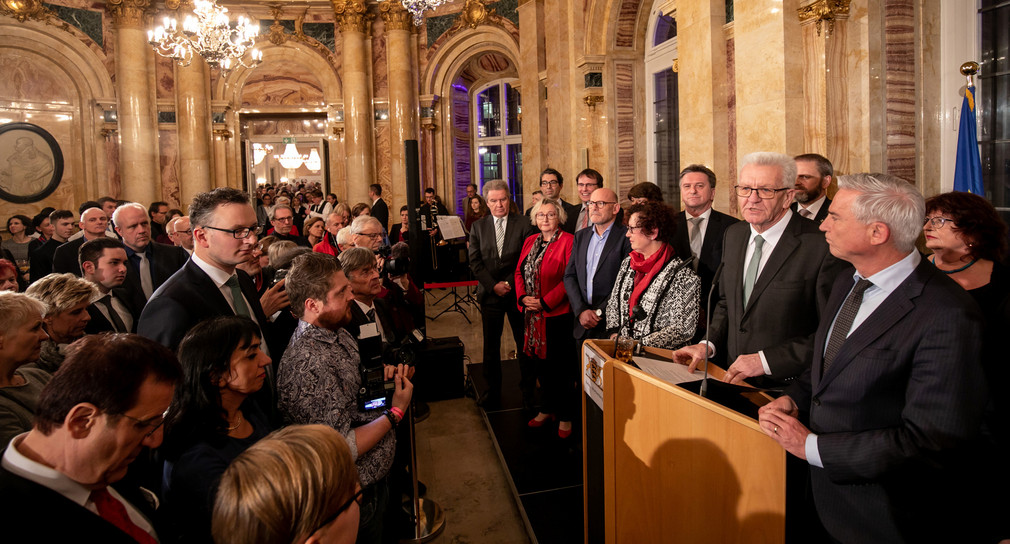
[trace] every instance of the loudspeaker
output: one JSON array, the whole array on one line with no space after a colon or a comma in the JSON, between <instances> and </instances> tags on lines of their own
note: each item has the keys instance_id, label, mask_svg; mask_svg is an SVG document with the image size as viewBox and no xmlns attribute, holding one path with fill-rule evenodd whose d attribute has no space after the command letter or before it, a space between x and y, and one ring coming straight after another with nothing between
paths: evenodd
<instances>
[{"instance_id":1,"label":"loudspeaker","mask_svg":"<svg viewBox=\"0 0 1010 544\"><path fill-rule=\"evenodd\" d=\"M464 346L459 337L448 337L446 338L428 338L424 345L417 350L415 359L414 392L415 398L424 401L436 401L463 397L465 386L463 354L464 356Z\"/></svg>"}]
</instances>

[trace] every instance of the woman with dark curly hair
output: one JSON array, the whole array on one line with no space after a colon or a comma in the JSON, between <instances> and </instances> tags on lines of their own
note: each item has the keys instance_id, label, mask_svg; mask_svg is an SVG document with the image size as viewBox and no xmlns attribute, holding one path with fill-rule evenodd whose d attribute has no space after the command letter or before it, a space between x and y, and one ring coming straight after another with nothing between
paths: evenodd
<instances>
[{"instance_id":1,"label":"woman with dark curly hair","mask_svg":"<svg viewBox=\"0 0 1010 544\"><path fill-rule=\"evenodd\" d=\"M184 380L177 386L166 424L164 444L159 451L163 457L162 489L164 525L157 530L167 541L188 542L211 542L211 518L216 491L220 477L233 459L273 430L267 418L253 401L246 400L262 388L270 360L260 348L261 340L258 326L250 318L239 316L223 316L202 322L189 331L179 345L178 358L183 368Z\"/></svg>"},{"instance_id":2,"label":"woman with dark curly hair","mask_svg":"<svg viewBox=\"0 0 1010 544\"><path fill-rule=\"evenodd\" d=\"M690 255L685 258L675 255L673 241L676 228L674 210L662 202L647 201L630 207L627 236L631 243L632 251L622 264L606 310L607 328L612 334L632 337L649 346L671 349L679 348L691 340L697 323L700 297L700 280L690 266ZM635 308L641 309L636 317Z\"/></svg>"},{"instance_id":3,"label":"woman with dark curly hair","mask_svg":"<svg viewBox=\"0 0 1010 544\"><path fill-rule=\"evenodd\" d=\"M477 194L472 197L469 197L465 205L465 219L464 223L465 229L469 232L473 223L478 220L490 214L489 208L483 198Z\"/></svg>"},{"instance_id":4,"label":"woman with dark curly hair","mask_svg":"<svg viewBox=\"0 0 1010 544\"><path fill-rule=\"evenodd\" d=\"M1003 461L1010 453L1010 403L1000 385L1010 378L1010 371L1004 361L1002 336L1010 327L1010 270L1002 264L1007 252L1007 227L991 203L983 197L964 192L950 192L931 197L925 202L926 216L923 229L927 247L934 252L930 259L936 267L964 288L975 300L982 310L985 322L981 363L989 384L990 402L984 416L981 439L976 453L977 465L987 467L984 474L970 474L965 477L968 481L977 481L989 489L1005 489L1010 483L1010 471L1003 468ZM1005 499L995 497L980 507L988 510L988 517L982 511L979 519L998 520L1009 505ZM984 538L993 542L1010 537L1004 524L990 524L989 528L983 528Z\"/></svg>"}]
</instances>

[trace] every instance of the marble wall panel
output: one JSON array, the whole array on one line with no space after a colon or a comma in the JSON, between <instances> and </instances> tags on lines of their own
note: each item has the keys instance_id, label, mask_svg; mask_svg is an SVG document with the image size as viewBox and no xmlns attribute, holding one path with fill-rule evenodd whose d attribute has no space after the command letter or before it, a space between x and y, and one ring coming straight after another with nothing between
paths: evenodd
<instances>
[{"instance_id":1,"label":"marble wall panel","mask_svg":"<svg viewBox=\"0 0 1010 544\"><path fill-rule=\"evenodd\" d=\"M633 97L634 83L633 78L634 66L631 62L614 63L615 84L616 136L616 171L619 200L623 202L629 189L636 183L635 124L635 106Z\"/></svg>"},{"instance_id":2,"label":"marble wall panel","mask_svg":"<svg viewBox=\"0 0 1010 544\"><path fill-rule=\"evenodd\" d=\"M105 157L105 164L107 175L108 195L114 198L121 198L122 192L120 173L119 145L119 141L115 134L105 139L103 149Z\"/></svg>"},{"instance_id":3,"label":"marble wall panel","mask_svg":"<svg viewBox=\"0 0 1010 544\"><path fill-rule=\"evenodd\" d=\"M727 167L727 181L730 186L736 183L737 173L736 98L735 67L735 39L729 38L726 47L727 85L727 132L728 136ZM721 192L722 198L714 205L730 211L726 212L735 215L739 212L737 200L730 192Z\"/></svg>"},{"instance_id":4,"label":"marble wall panel","mask_svg":"<svg viewBox=\"0 0 1010 544\"><path fill-rule=\"evenodd\" d=\"M620 48L629 48L634 47L634 39L638 29L637 19L641 3L641 0L621 0L620 6L618 12L614 37L614 46Z\"/></svg>"},{"instance_id":5,"label":"marble wall panel","mask_svg":"<svg viewBox=\"0 0 1010 544\"><path fill-rule=\"evenodd\" d=\"M265 62L257 68L247 80L242 90L242 107L263 106L320 106L325 104L321 82L306 66L293 62Z\"/></svg>"},{"instance_id":6,"label":"marble wall panel","mask_svg":"<svg viewBox=\"0 0 1010 544\"><path fill-rule=\"evenodd\" d=\"M885 156L886 172L916 183L916 125L915 69L914 0L884 0L885 16L885 45L886 151Z\"/></svg>"},{"instance_id":7,"label":"marble wall panel","mask_svg":"<svg viewBox=\"0 0 1010 544\"><path fill-rule=\"evenodd\" d=\"M0 108L0 124L11 122L21 122L34 124L46 130L56 139L64 159L64 167L61 182L55 192L40 201L26 204L17 204L0 200L0 229L4 229L5 220L12 215L21 214L33 217L45 207L50 206L60 209L76 209L79 202L75 189L84 189L80 178L82 154L80 146L75 146L75 137L74 126L77 120L73 109L67 109L63 112L53 111L40 111L33 109ZM0 149L0 164L4 169L7 165L7 157L11 155L9 149ZM48 150L38 149L42 154L49 155Z\"/></svg>"},{"instance_id":8,"label":"marble wall panel","mask_svg":"<svg viewBox=\"0 0 1010 544\"><path fill-rule=\"evenodd\" d=\"M376 178L375 183L379 183L383 188L383 194L391 211L394 209L394 203L398 211L399 206L406 203L392 202L393 193L392 186L390 141L390 126L388 122L377 122L375 126L375 150L376 170L375 174ZM398 217L398 213L391 213L390 217Z\"/></svg>"},{"instance_id":9,"label":"marble wall panel","mask_svg":"<svg viewBox=\"0 0 1010 544\"><path fill-rule=\"evenodd\" d=\"M876 71L871 74L868 13L867 0L854 0L850 5L850 14L845 26L847 47L844 52L846 69L846 99L848 107L846 129L846 137L848 144L848 154L845 172L863 172L878 171L882 169L871 167L870 109L871 81L875 80Z\"/></svg>"},{"instance_id":10,"label":"marble wall panel","mask_svg":"<svg viewBox=\"0 0 1010 544\"><path fill-rule=\"evenodd\" d=\"M389 94L388 85L387 53L384 21L380 18L376 18L373 28L371 39L372 53L372 68L373 98L388 98Z\"/></svg>"},{"instance_id":11,"label":"marble wall panel","mask_svg":"<svg viewBox=\"0 0 1010 544\"><path fill-rule=\"evenodd\" d=\"M175 99L175 82L174 67L175 63L172 59L160 56L156 56L155 66L156 74L156 90L158 99Z\"/></svg>"},{"instance_id":12,"label":"marble wall panel","mask_svg":"<svg viewBox=\"0 0 1010 544\"><path fill-rule=\"evenodd\" d=\"M179 154L179 144L177 130L161 129L159 133L158 143L160 151L159 155L162 187L161 199L169 203L170 207L180 207Z\"/></svg>"},{"instance_id":13,"label":"marble wall panel","mask_svg":"<svg viewBox=\"0 0 1010 544\"><path fill-rule=\"evenodd\" d=\"M70 91L73 87L66 87L71 83L62 72L49 61L32 54L22 54L16 50L0 51L0 98L5 101L47 103L68 103L74 99Z\"/></svg>"}]
</instances>

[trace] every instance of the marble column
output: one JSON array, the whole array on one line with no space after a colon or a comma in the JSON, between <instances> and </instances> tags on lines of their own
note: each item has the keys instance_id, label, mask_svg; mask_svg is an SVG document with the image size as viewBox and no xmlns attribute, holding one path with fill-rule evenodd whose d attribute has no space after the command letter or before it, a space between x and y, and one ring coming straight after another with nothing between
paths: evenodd
<instances>
[{"instance_id":1,"label":"marble column","mask_svg":"<svg viewBox=\"0 0 1010 544\"><path fill-rule=\"evenodd\" d=\"M737 161L746 154L757 151L772 151L789 154L797 154L803 151L803 109L801 92L803 72L803 46L799 23L796 16L799 0L756 0L736 3L734 17L736 114Z\"/></svg>"},{"instance_id":2,"label":"marble column","mask_svg":"<svg viewBox=\"0 0 1010 544\"><path fill-rule=\"evenodd\" d=\"M367 10L364 0L331 0L341 35L342 45L343 92L344 104L347 193L347 201L353 203L368 201L367 192L369 184L374 183L375 177L372 89L369 73L370 57L368 52L366 31L373 17Z\"/></svg>"},{"instance_id":3,"label":"marble column","mask_svg":"<svg viewBox=\"0 0 1010 544\"><path fill-rule=\"evenodd\" d=\"M522 125L523 177L524 195L539 189L539 174L547 165L547 146L548 142L547 125L547 110L545 96L539 77L540 73L546 70L545 46L544 0L519 0L517 11L521 27L525 30L519 34L519 71L521 100L523 108Z\"/></svg>"},{"instance_id":4,"label":"marble column","mask_svg":"<svg viewBox=\"0 0 1010 544\"><path fill-rule=\"evenodd\" d=\"M832 162L836 175L852 172L849 166L848 103L848 64L846 56L848 31L847 26L849 4L847 0L836 1L818 0L799 9L798 16L802 29L803 49L804 143L803 152L823 154Z\"/></svg>"},{"instance_id":5,"label":"marble column","mask_svg":"<svg viewBox=\"0 0 1010 544\"><path fill-rule=\"evenodd\" d=\"M117 85L117 104L121 143L120 148L121 198L146 204L162 198L158 181L159 155L155 121L151 113L153 107L149 85L149 75L148 56L150 49L144 27L145 11L150 7L150 0L109 0L106 6L112 18L115 35L115 54Z\"/></svg>"},{"instance_id":6,"label":"marble column","mask_svg":"<svg viewBox=\"0 0 1010 544\"><path fill-rule=\"evenodd\" d=\"M679 108L680 135L690 135L680 139L680 162L682 167L692 164L704 164L715 172L718 180L714 205L717 209L727 212L730 208L733 180L729 179L730 166L736 157L729 157L728 110L726 91L727 75L727 43L723 27L726 21L725 0L701 0L678 4L676 15L678 31L678 73L691 75L678 78L678 99L680 104L691 106Z\"/></svg>"},{"instance_id":7,"label":"marble column","mask_svg":"<svg viewBox=\"0 0 1010 544\"><path fill-rule=\"evenodd\" d=\"M559 170L568 180L560 195L569 202L578 200L574 176L579 170L578 154L573 131L577 118L574 112L578 104L573 98L577 91L572 79L572 44L574 31L570 16L576 6L567 0L544 0L544 23L551 31L545 33L546 81L546 122L550 131L546 146L546 165ZM524 100L524 111L531 111Z\"/></svg>"},{"instance_id":8,"label":"marble column","mask_svg":"<svg viewBox=\"0 0 1010 544\"><path fill-rule=\"evenodd\" d=\"M179 151L180 199L181 204L185 209L192 201L194 196L212 189L211 126L211 117L208 86L209 82L209 68L202 57L195 55L189 66L179 66L176 71L176 113Z\"/></svg>"},{"instance_id":9,"label":"marble column","mask_svg":"<svg viewBox=\"0 0 1010 544\"><path fill-rule=\"evenodd\" d=\"M398 0L387 0L379 4L380 13L385 25L388 79L388 88L390 117L391 175L392 194L385 198L389 204L391 219L399 217L399 206L407 204L406 187L406 163L404 141L418 139L417 118L418 113L417 92L412 64L411 41L411 32L414 27L412 17Z\"/></svg>"}]
</instances>

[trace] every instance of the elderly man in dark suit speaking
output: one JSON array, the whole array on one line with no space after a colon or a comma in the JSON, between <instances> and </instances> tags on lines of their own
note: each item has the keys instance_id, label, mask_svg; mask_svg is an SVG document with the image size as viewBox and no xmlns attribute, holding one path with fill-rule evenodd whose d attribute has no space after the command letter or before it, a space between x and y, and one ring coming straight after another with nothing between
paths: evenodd
<instances>
[{"instance_id":1,"label":"elderly man in dark suit speaking","mask_svg":"<svg viewBox=\"0 0 1010 544\"><path fill-rule=\"evenodd\" d=\"M574 315L574 337L580 341L590 338L601 338L605 336L606 319L604 313L621 264L631 251L630 242L626 236L627 228L616 220L620 205L616 192L607 188L599 188L592 192L588 203L590 227L576 232L571 257L565 270L564 283Z\"/></svg>"},{"instance_id":2,"label":"elderly man in dark suit speaking","mask_svg":"<svg viewBox=\"0 0 1010 544\"><path fill-rule=\"evenodd\" d=\"M881 174L859 174L840 178L840 189L822 226L833 255L853 265L837 278L816 334L812 366L780 398L760 409L760 427L794 456L809 462L813 494L818 515L831 536L841 542L929 542L978 541L966 535L973 521L964 515L972 501L985 499L962 493L963 480L950 474L959 458L958 447L978 432L986 398L980 359L982 319L972 297L920 255L915 247L925 213L922 195L904 180Z\"/></svg>"},{"instance_id":3,"label":"elderly man in dark suit speaking","mask_svg":"<svg viewBox=\"0 0 1010 544\"><path fill-rule=\"evenodd\" d=\"M830 255L822 233L817 230L817 225L790 211L789 206L795 191L796 164L791 157L777 153L758 152L744 156L735 190L744 221L727 227L723 247L723 270L720 282L718 303L714 309L709 332L710 349L714 356L721 350L728 367L725 380L736 383L751 377L758 385L779 385L801 374L811 359L814 332L834 279L843 265ZM674 359L694 367L705 358L705 344L697 344L675 351Z\"/></svg>"},{"instance_id":4,"label":"elderly man in dark suit speaking","mask_svg":"<svg viewBox=\"0 0 1010 544\"><path fill-rule=\"evenodd\" d=\"M480 400L482 405L495 408L500 400L502 382L500 342L504 321L507 316L517 348L522 345L524 321L516 302L515 288L512 284L524 240L536 231L528 219L520 215L509 213L510 206L509 187L503 180L492 180L484 185L485 198L491 214L475 222L471 229L469 244L469 258L471 269L478 282L477 298L482 312L482 328L484 340L483 357L483 373L489 387ZM521 372L520 388L522 392L525 405L532 405L536 376L535 371L517 349Z\"/></svg>"}]
</instances>

